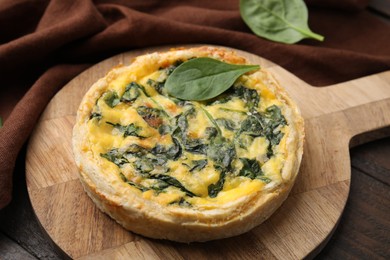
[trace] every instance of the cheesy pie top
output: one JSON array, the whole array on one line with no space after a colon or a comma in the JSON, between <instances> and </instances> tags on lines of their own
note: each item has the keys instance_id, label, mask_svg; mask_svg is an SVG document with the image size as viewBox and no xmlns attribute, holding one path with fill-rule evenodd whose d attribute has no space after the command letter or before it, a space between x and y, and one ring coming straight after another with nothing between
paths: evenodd
<instances>
[{"instance_id":1,"label":"cheesy pie top","mask_svg":"<svg viewBox=\"0 0 390 260\"><path fill-rule=\"evenodd\" d=\"M128 229L151 237L166 238L180 241L209 240L203 237L190 237L197 225L204 227L220 226L251 214L258 214L256 204L267 205L270 195L287 194L296 176L302 151L302 119L288 97L265 71L259 70L244 74L224 93L210 100L202 101L186 101L170 96L165 87L166 80L176 68L189 59L206 56L236 64L244 64L246 60L226 50L204 47L185 50L175 50L170 52L149 54L138 58L129 66L115 68L104 78L97 82L85 96L80 107L74 133L74 152L84 186L89 194L100 207ZM144 231L148 227L133 227L143 221L147 224L166 225L174 232L173 225L192 227L181 235L171 235L161 227L148 226L158 231ZM261 220L252 220L257 223L264 220L276 206L264 211ZM241 231L226 232L217 238L246 231L244 226Z\"/></svg>"}]
</instances>

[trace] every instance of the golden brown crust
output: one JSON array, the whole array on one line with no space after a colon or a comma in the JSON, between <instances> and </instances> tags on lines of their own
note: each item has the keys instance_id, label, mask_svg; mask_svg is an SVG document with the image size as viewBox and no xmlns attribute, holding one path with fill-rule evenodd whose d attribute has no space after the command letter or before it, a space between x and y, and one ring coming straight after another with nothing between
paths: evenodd
<instances>
[{"instance_id":1,"label":"golden brown crust","mask_svg":"<svg viewBox=\"0 0 390 260\"><path fill-rule=\"evenodd\" d=\"M284 114L290 128L287 139L287 156L282 169L283 183L275 187L270 187L225 204L221 204L220 208L207 209L201 210L197 209L174 207L169 208L145 199L132 189L124 188L127 184L121 184L104 173L94 161L92 152L85 148L88 144L88 132L86 125L95 102L107 88L110 80L128 71L129 67L118 67L109 72L106 77L96 82L87 93L83 99L79 108L73 134L73 148L75 159L80 171L80 179L86 192L100 209L105 212L127 229L151 238L166 239L182 242L205 241L229 237L244 233L266 220L282 203L287 197L295 181L301 160L303 149L303 141L304 137L303 120L297 107L269 73L263 70L256 72L251 76L260 78L263 82L277 97L281 101L286 104ZM171 61L180 58L188 58L206 56L232 63L244 64L246 60L232 52L224 49L205 46L197 48L176 50L166 53L154 53L138 57L130 66L132 70L152 71L164 66ZM130 80L137 80L134 75Z\"/></svg>"}]
</instances>

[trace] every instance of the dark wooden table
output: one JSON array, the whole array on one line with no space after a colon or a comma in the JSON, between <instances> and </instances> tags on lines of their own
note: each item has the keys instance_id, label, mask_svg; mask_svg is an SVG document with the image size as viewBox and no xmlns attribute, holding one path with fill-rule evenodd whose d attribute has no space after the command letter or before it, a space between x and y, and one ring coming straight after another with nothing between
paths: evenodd
<instances>
[{"instance_id":1,"label":"dark wooden table","mask_svg":"<svg viewBox=\"0 0 390 260\"><path fill-rule=\"evenodd\" d=\"M390 136L351 149L351 159L352 177L350 195L344 212L338 227L329 242L315 259L390 259ZM0 212L0 259L60 259L43 233L34 215L28 196L24 176L25 162L23 153L17 161L16 172L14 180L15 185L12 203ZM386 129L386 134L390 134L390 130Z\"/></svg>"}]
</instances>

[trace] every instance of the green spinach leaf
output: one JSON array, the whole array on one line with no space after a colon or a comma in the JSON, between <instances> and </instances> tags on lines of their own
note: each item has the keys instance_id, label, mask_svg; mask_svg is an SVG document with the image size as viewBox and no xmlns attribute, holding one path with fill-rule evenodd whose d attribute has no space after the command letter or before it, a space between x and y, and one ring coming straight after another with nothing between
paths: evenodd
<instances>
[{"instance_id":1,"label":"green spinach leaf","mask_svg":"<svg viewBox=\"0 0 390 260\"><path fill-rule=\"evenodd\" d=\"M228 140L220 136L218 136L211 141L207 151L207 157L214 161L214 163L223 169L230 169L231 167L231 163L236 156L235 145Z\"/></svg>"},{"instance_id":2,"label":"green spinach leaf","mask_svg":"<svg viewBox=\"0 0 390 260\"><path fill-rule=\"evenodd\" d=\"M168 77L179 65L183 63L183 61L182 60L178 60L176 61L171 65L164 69L165 72Z\"/></svg>"},{"instance_id":3,"label":"green spinach leaf","mask_svg":"<svg viewBox=\"0 0 390 260\"><path fill-rule=\"evenodd\" d=\"M197 196L197 195L188 190L175 178L168 175L159 174L155 175L151 175L150 177L151 179L155 179L163 181L169 184L170 185L180 189L181 190L186 193L187 196L192 197Z\"/></svg>"},{"instance_id":4,"label":"green spinach leaf","mask_svg":"<svg viewBox=\"0 0 390 260\"><path fill-rule=\"evenodd\" d=\"M227 129L227 130L234 131L237 127L233 120L232 120L225 118L219 118L215 120L217 121L216 122L220 125Z\"/></svg>"},{"instance_id":5,"label":"green spinach leaf","mask_svg":"<svg viewBox=\"0 0 390 260\"><path fill-rule=\"evenodd\" d=\"M222 135L222 132L220 128L215 120L211 114L204 108L202 107L204 106L200 106L201 109L208 118L210 121L215 127L219 135Z\"/></svg>"},{"instance_id":6,"label":"green spinach leaf","mask_svg":"<svg viewBox=\"0 0 390 260\"><path fill-rule=\"evenodd\" d=\"M134 82L131 82L126 86L125 91L122 96L121 101L126 102L131 102L137 99L140 95L140 89L142 90L141 86Z\"/></svg>"},{"instance_id":7,"label":"green spinach leaf","mask_svg":"<svg viewBox=\"0 0 390 260\"><path fill-rule=\"evenodd\" d=\"M98 121L101 120L102 116L101 113L96 112L92 112L89 119L91 120L92 119L96 118Z\"/></svg>"},{"instance_id":8,"label":"green spinach leaf","mask_svg":"<svg viewBox=\"0 0 390 260\"><path fill-rule=\"evenodd\" d=\"M204 139L201 139L191 138L187 135L188 125L188 118L194 116L195 116L196 111L194 107L189 105L188 106L189 108L181 114L176 117L176 126L172 134L174 136L181 140L184 150L191 153L200 154L206 154L208 145L206 144Z\"/></svg>"},{"instance_id":9,"label":"green spinach leaf","mask_svg":"<svg viewBox=\"0 0 390 260\"><path fill-rule=\"evenodd\" d=\"M281 112L280 108L275 105L272 105L266 109L264 116L265 117L264 121L266 126L264 129L264 134L269 141L270 142L268 148L267 155L269 158L273 155L273 151L272 147L279 144L284 135L281 131L280 127L286 125L287 123L286 119L284 117Z\"/></svg>"},{"instance_id":10,"label":"green spinach leaf","mask_svg":"<svg viewBox=\"0 0 390 260\"><path fill-rule=\"evenodd\" d=\"M165 82L162 82L156 81L152 79L148 79L147 82L147 84L155 89L159 94L163 95L165 94L164 91Z\"/></svg>"},{"instance_id":11,"label":"green spinach leaf","mask_svg":"<svg viewBox=\"0 0 390 260\"><path fill-rule=\"evenodd\" d=\"M177 98L185 100L194 100L198 101L211 99L219 95L231 87L238 77L247 72L254 70L259 69L259 65L242 65L230 64L214 59L206 57L202 57L200 58L195 58L187 61L178 66L167 79L165 84L168 94Z\"/></svg>"},{"instance_id":12,"label":"green spinach leaf","mask_svg":"<svg viewBox=\"0 0 390 260\"><path fill-rule=\"evenodd\" d=\"M163 125L165 120L168 120L167 115L165 111L157 108L148 107L144 106L140 106L136 108L138 114L152 127L157 129L162 125Z\"/></svg>"},{"instance_id":13,"label":"green spinach leaf","mask_svg":"<svg viewBox=\"0 0 390 260\"><path fill-rule=\"evenodd\" d=\"M173 145L167 147L162 145L158 144L151 150L151 153L157 156L159 155L161 156L165 156L167 159L176 160L180 157L182 153L182 149L180 144L177 138L173 137Z\"/></svg>"},{"instance_id":14,"label":"green spinach leaf","mask_svg":"<svg viewBox=\"0 0 390 260\"><path fill-rule=\"evenodd\" d=\"M120 173L120 176L123 181L132 186L142 191L143 192L148 191L146 190L150 190L149 189L145 187L140 185L128 180L124 175L123 173Z\"/></svg>"},{"instance_id":15,"label":"green spinach leaf","mask_svg":"<svg viewBox=\"0 0 390 260\"><path fill-rule=\"evenodd\" d=\"M308 10L303 0L240 0L240 14L244 21L256 35L273 41L291 44L299 41L305 38L312 38L323 42L324 37L311 31L308 26Z\"/></svg>"},{"instance_id":16,"label":"green spinach leaf","mask_svg":"<svg viewBox=\"0 0 390 260\"><path fill-rule=\"evenodd\" d=\"M263 135L263 131L264 125L262 118L259 114L254 114L256 115L251 114L253 115L250 115L242 121L240 128L236 135L238 136L243 133L244 133L253 137L257 137Z\"/></svg>"},{"instance_id":17,"label":"green spinach leaf","mask_svg":"<svg viewBox=\"0 0 390 260\"><path fill-rule=\"evenodd\" d=\"M131 144L127 149L125 153L124 154L125 157L136 157L138 158L144 156L149 152L148 149L145 148L136 144Z\"/></svg>"},{"instance_id":18,"label":"green spinach leaf","mask_svg":"<svg viewBox=\"0 0 390 260\"><path fill-rule=\"evenodd\" d=\"M247 178L253 179L257 178L259 176L263 175L259 162L255 159L241 158L239 158L242 163L243 163L243 167L241 169L239 173L240 176L249 177Z\"/></svg>"},{"instance_id":19,"label":"green spinach leaf","mask_svg":"<svg viewBox=\"0 0 390 260\"><path fill-rule=\"evenodd\" d=\"M145 138L145 137L140 135L139 133L141 129L141 127L137 126L136 125L132 123L126 126L121 125L117 123L115 124L110 122L106 122L106 124L112 125L113 127L117 129L122 133L123 133L123 137L132 136L140 137L141 138Z\"/></svg>"},{"instance_id":20,"label":"green spinach leaf","mask_svg":"<svg viewBox=\"0 0 390 260\"><path fill-rule=\"evenodd\" d=\"M116 106L116 105L120 103L120 99L117 93L118 92L113 91L109 91L104 94L104 100L107 105L112 108Z\"/></svg>"},{"instance_id":21,"label":"green spinach leaf","mask_svg":"<svg viewBox=\"0 0 390 260\"><path fill-rule=\"evenodd\" d=\"M183 198L180 198L180 200L177 200L169 203L168 205L174 205L176 204L182 207L192 207L192 204L187 201Z\"/></svg>"},{"instance_id":22,"label":"green spinach leaf","mask_svg":"<svg viewBox=\"0 0 390 260\"><path fill-rule=\"evenodd\" d=\"M234 88L234 91L235 89L233 96L236 96L241 98L245 103L246 107L248 107L249 111L254 111L258 108L259 100L260 102L260 97L258 93L255 89L250 89L243 86L239 86Z\"/></svg>"},{"instance_id":23,"label":"green spinach leaf","mask_svg":"<svg viewBox=\"0 0 390 260\"><path fill-rule=\"evenodd\" d=\"M256 159L240 158L239 158L243 165L239 173L239 176L242 176L247 177L253 180L254 179L258 179L266 183L272 182L270 181L272 180L265 176L261 169L261 167L259 163Z\"/></svg>"},{"instance_id":24,"label":"green spinach leaf","mask_svg":"<svg viewBox=\"0 0 390 260\"><path fill-rule=\"evenodd\" d=\"M151 160L150 160L146 158L140 158L134 162L135 169L142 174L148 173L154 170L154 166Z\"/></svg>"},{"instance_id":25,"label":"green spinach leaf","mask_svg":"<svg viewBox=\"0 0 390 260\"><path fill-rule=\"evenodd\" d=\"M193 166L191 167L189 171L192 172L196 170L199 171L203 169L208 163L208 160L206 159L202 159L200 160L192 160L192 162Z\"/></svg>"},{"instance_id":26,"label":"green spinach leaf","mask_svg":"<svg viewBox=\"0 0 390 260\"><path fill-rule=\"evenodd\" d=\"M219 133L217 128L213 127L206 127L204 135L206 140L210 140L216 137Z\"/></svg>"},{"instance_id":27,"label":"green spinach leaf","mask_svg":"<svg viewBox=\"0 0 390 260\"><path fill-rule=\"evenodd\" d=\"M188 152L196 154L206 154L207 152L208 146L204 141L203 139L199 139L189 138L187 137L183 140L184 144L184 149Z\"/></svg>"},{"instance_id":28,"label":"green spinach leaf","mask_svg":"<svg viewBox=\"0 0 390 260\"><path fill-rule=\"evenodd\" d=\"M223 188L225 181L225 179L226 175L225 170L222 169L219 180L215 183L208 186L208 194L210 198L213 198L217 196L218 194Z\"/></svg>"},{"instance_id":29,"label":"green spinach leaf","mask_svg":"<svg viewBox=\"0 0 390 260\"><path fill-rule=\"evenodd\" d=\"M101 153L100 156L112 162L118 166L119 167L120 167L124 164L129 162L124 156L123 158L123 154L119 152L120 151L116 148L112 149L106 153L105 154Z\"/></svg>"}]
</instances>

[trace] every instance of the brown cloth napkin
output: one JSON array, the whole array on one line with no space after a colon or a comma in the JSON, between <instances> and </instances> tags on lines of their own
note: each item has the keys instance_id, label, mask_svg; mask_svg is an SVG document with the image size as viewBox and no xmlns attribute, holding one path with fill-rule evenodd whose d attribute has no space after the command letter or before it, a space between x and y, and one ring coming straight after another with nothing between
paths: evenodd
<instances>
[{"instance_id":1,"label":"brown cloth napkin","mask_svg":"<svg viewBox=\"0 0 390 260\"><path fill-rule=\"evenodd\" d=\"M53 95L67 82L92 64L116 54L133 49L159 45L197 43L224 45L248 51L277 63L312 85L327 85L356 78L390 69L390 27L364 10L368 0L307 0L309 7L309 23L312 30L325 36L325 42L306 40L294 45L276 43L256 37L248 28L239 16L239 0L176 1L172 0L138 0L126 1L116 0L98 1L82 0L78 1L68 0L2 0L0 6L0 116L6 120L0 131L0 209L7 205L11 199L12 183L12 175L16 158L30 134L40 114Z\"/></svg>"}]
</instances>

